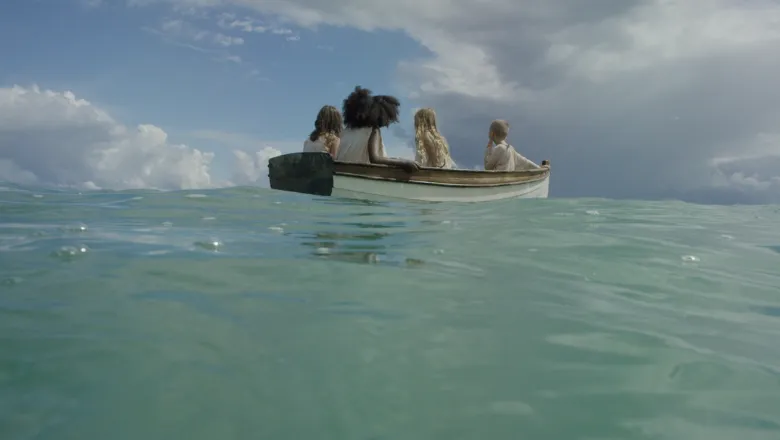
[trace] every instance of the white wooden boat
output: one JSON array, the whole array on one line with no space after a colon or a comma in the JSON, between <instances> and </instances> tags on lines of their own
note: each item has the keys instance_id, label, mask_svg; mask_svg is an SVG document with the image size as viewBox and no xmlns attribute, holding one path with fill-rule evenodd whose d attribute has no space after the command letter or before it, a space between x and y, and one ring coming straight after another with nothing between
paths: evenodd
<instances>
[{"instance_id":1,"label":"white wooden boat","mask_svg":"<svg viewBox=\"0 0 780 440\"><path fill-rule=\"evenodd\" d=\"M548 198L550 171L549 164L538 169L510 172L454 169L422 168L417 172L409 173L399 168L383 165L336 162L326 153L291 153L269 159L269 175L270 185L273 189L318 195L372 200L395 199L437 202L451 201L460 202L477 202L516 198Z\"/></svg>"}]
</instances>

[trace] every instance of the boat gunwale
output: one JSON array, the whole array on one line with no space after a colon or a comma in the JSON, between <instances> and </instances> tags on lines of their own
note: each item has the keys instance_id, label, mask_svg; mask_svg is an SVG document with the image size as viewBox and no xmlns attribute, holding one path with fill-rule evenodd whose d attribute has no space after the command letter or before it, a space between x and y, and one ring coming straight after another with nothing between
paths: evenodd
<instances>
[{"instance_id":1,"label":"boat gunwale","mask_svg":"<svg viewBox=\"0 0 780 440\"><path fill-rule=\"evenodd\" d=\"M380 181L449 187L478 188L513 186L536 183L550 177L550 168L547 166L536 169L517 171L498 171L482 170L448 169L419 167L426 175L420 176L420 172L411 174L399 168L378 164L370 164L339 162L334 161L333 175ZM459 181L465 177L475 181L467 182Z\"/></svg>"},{"instance_id":2,"label":"boat gunwale","mask_svg":"<svg viewBox=\"0 0 780 440\"><path fill-rule=\"evenodd\" d=\"M436 182L416 180L409 179L405 180L375 176L357 174L340 172L334 172L334 177L339 176L395 183L399 183L436 186L449 187L474 188L484 188L510 186L518 186L536 183L544 180L549 177L549 173L539 175L532 179L514 181L512 182L486 183L456 183Z\"/></svg>"}]
</instances>

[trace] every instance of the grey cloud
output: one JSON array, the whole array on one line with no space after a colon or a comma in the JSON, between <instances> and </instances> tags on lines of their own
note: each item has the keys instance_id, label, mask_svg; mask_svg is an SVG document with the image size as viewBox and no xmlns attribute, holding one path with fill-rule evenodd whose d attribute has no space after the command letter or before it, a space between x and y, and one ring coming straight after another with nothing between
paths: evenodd
<instances>
[{"instance_id":1,"label":"grey cloud","mask_svg":"<svg viewBox=\"0 0 780 440\"><path fill-rule=\"evenodd\" d=\"M472 164L481 161L485 128L494 117L507 118L512 124L511 140L518 149L536 160L551 158L555 169L553 193L560 196L653 197L671 197L707 202L712 191L697 191L710 184L712 171L705 162L717 154L737 154L760 130L772 129L780 106L780 88L775 86L780 74L780 64L771 54L778 48L768 47L761 50L707 60L694 60L671 67L663 66L598 86L577 82L547 95L544 105L475 105L474 100L453 95L424 97L426 104L437 108L458 163ZM778 199L769 192L763 194L763 200L769 202ZM780 168L774 168L774 176L780 174ZM735 164L729 171L738 172Z\"/></svg>"},{"instance_id":2,"label":"grey cloud","mask_svg":"<svg viewBox=\"0 0 780 440\"><path fill-rule=\"evenodd\" d=\"M414 139L414 133L408 130L399 124L391 125L391 130L393 135L398 138L404 141L405 145L410 148L415 148Z\"/></svg>"},{"instance_id":3,"label":"grey cloud","mask_svg":"<svg viewBox=\"0 0 780 440\"><path fill-rule=\"evenodd\" d=\"M213 154L168 142L167 134L159 128L151 125L140 125L132 129L117 122L101 109L69 92L57 92L36 88L0 88L0 181L40 184L48 186L73 186L87 188L109 188L116 189L145 187L162 188L192 188L212 186L209 170Z\"/></svg>"},{"instance_id":4,"label":"grey cloud","mask_svg":"<svg viewBox=\"0 0 780 440\"><path fill-rule=\"evenodd\" d=\"M301 25L347 25L365 29L401 29L434 53L429 59L408 60L399 67L399 80L418 95L414 100L404 102L404 108L434 106L457 162L466 168L481 163L486 128L493 118L507 118L512 124L511 142L533 160L551 159L553 165L552 194L556 196L587 196L625 198L674 198L711 203L780 202L779 169L770 167L755 175L751 170L766 160L773 146L756 146L756 137L765 132L780 142L780 32L780 2L733 2L722 0L600 0L519 2L515 0L464 1L294 0L273 3L259 0L223 0L220 4L246 7L262 13L275 13ZM749 151L752 158L711 166L716 157L742 157ZM194 0L168 0L180 3Z\"/></svg>"},{"instance_id":5,"label":"grey cloud","mask_svg":"<svg viewBox=\"0 0 780 440\"><path fill-rule=\"evenodd\" d=\"M514 17L507 17L499 31L490 32L486 25L481 34L470 25L473 36L461 37L487 50L505 82L513 81L533 91L535 99L499 104L457 94L421 94L420 105L436 107L456 160L469 166L481 162L486 128L492 118L506 118L512 123L511 141L525 154L536 160L551 158L554 169L552 191L556 196L588 196L654 198L671 197L700 202L729 203L740 201L747 203L780 201L777 184L756 192L746 187L718 187L713 184L714 171L707 162L718 155L737 155L762 131L778 132L780 105L780 47L777 38L738 47L729 47L672 59L661 57L648 66L615 74L600 84L572 74L570 70L544 61L551 43L538 35L553 35L557 30L531 26L532 32L509 29L507 24ZM589 20L614 20L629 9L623 3L617 12L591 10L587 19L570 10L549 24L568 30L572 25L560 21L562 16L577 24L582 46L597 45L624 50L628 42L614 41L616 25L600 24L591 29L582 24ZM750 161L742 161L731 166L727 172L736 173ZM764 179L780 175L780 168L774 168ZM615 2L594 2L604 6L617 6ZM457 29L449 29L453 35L461 35Z\"/></svg>"}]
</instances>

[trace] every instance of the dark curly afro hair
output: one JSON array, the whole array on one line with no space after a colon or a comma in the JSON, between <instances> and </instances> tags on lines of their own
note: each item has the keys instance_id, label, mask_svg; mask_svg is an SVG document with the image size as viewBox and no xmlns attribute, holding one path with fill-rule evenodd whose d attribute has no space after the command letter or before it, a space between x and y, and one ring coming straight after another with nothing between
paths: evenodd
<instances>
[{"instance_id":1,"label":"dark curly afro hair","mask_svg":"<svg viewBox=\"0 0 780 440\"><path fill-rule=\"evenodd\" d=\"M347 128L362 128L367 127L376 128L386 127L399 120L399 111L400 103L396 97L385 95L381 95L373 96L371 90L356 86L354 91L343 101L342 111L344 123Z\"/></svg>"}]
</instances>

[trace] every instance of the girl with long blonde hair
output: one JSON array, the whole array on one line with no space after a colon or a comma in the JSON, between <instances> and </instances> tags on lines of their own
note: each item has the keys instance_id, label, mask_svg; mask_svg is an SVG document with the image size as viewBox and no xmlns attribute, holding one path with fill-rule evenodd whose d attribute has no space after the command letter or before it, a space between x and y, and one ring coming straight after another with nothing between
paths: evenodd
<instances>
[{"instance_id":1,"label":"girl with long blonde hair","mask_svg":"<svg viewBox=\"0 0 780 440\"><path fill-rule=\"evenodd\" d=\"M444 137L439 133L436 123L436 116L434 110L430 108L424 108L417 111L414 116L415 130L415 141L416 147L415 162L424 167L441 168L450 169L456 167L450 155L448 143Z\"/></svg>"}]
</instances>

